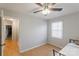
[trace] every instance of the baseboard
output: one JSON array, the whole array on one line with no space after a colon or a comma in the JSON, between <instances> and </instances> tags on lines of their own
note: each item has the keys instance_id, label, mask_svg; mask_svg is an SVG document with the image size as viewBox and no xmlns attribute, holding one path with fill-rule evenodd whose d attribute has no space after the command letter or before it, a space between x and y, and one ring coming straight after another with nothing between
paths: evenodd
<instances>
[{"instance_id":1,"label":"baseboard","mask_svg":"<svg viewBox=\"0 0 79 59\"><path fill-rule=\"evenodd\" d=\"M54 46L60 49L62 49L62 47L60 47L50 42L48 42L46 43Z\"/></svg>"},{"instance_id":2,"label":"baseboard","mask_svg":"<svg viewBox=\"0 0 79 59\"><path fill-rule=\"evenodd\" d=\"M41 46L46 44L48 43L43 43L41 44L36 46L23 50L20 51L20 53L22 53L30 50Z\"/></svg>"}]
</instances>

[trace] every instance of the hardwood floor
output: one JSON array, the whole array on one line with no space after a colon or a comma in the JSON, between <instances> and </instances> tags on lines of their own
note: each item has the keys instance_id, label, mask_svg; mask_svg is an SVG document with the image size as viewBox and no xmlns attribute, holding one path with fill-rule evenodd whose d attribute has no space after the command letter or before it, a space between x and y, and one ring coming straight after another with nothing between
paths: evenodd
<instances>
[{"instance_id":1,"label":"hardwood floor","mask_svg":"<svg viewBox=\"0 0 79 59\"><path fill-rule=\"evenodd\" d=\"M16 56L20 54L19 49L18 42L14 41L16 40L11 40L11 38L9 38L5 40L5 44L3 52L3 56Z\"/></svg>"},{"instance_id":2,"label":"hardwood floor","mask_svg":"<svg viewBox=\"0 0 79 59\"><path fill-rule=\"evenodd\" d=\"M17 41L13 40L12 40L9 38L5 40L5 44L3 54L5 56L50 56L48 55L52 54L52 49L56 49L58 51L61 49L59 48L49 44L46 44L42 46L35 48L25 52L21 53L20 54L19 49Z\"/></svg>"},{"instance_id":3,"label":"hardwood floor","mask_svg":"<svg viewBox=\"0 0 79 59\"><path fill-rule=\"evenodd\" d=\"M45 44L45 45L38 47L34 49L30 50L26 52L21 53L22 56L48 56L52 54L54 52L51 50L56 49L58 51L61 49L59 48L49 44Z\"/></svg>"}]
</instances>

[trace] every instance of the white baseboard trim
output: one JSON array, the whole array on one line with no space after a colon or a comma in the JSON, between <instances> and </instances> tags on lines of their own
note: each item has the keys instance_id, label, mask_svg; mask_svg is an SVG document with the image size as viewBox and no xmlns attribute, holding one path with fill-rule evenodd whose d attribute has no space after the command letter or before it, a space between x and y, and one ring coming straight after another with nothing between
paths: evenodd
<instances>
[{"instance_id":1,"label":"white baseboard trim","mask_svg":"<svg viewBox=\"0 0 79 59\"><path fill-rule=\"evenodd\" d=\"M61 49L64 48L57 45L50 42L47 42L48 44L53 45Z\"/></svg>"},{"instance_id":2,"label":"white baseboard trim","mask_svg":"<svg viewBox=\"0 0 79 59\"><path fill-rule=\"evenodd\" d=\"M46 44L48 43L43 43L41 44L36 46L23 50L20 51L20 53L22 53L30 50L41 46Z\"/></svg>"}]
</instances>

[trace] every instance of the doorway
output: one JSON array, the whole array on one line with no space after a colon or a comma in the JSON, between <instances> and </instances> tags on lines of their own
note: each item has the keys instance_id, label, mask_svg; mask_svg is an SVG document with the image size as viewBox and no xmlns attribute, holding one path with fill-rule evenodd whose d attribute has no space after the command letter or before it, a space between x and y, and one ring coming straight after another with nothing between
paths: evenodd
<instances>
[{"instance_id":1,"label":"doorway","mask_svg":"<svg viewBox=\"0 0 79 59\"><path fill-rule=\"evenodd\" d=\"M18 37L19 33L18 34L19 28L18 29L19 25L19 20L14 19L10 18L6 18L4 21L4 30L5 28L4 32L5 40L4 41L5 45L3 49L3 56L15 56L19 55L19 49L18 40L19 38ZM18 38L18 39L17 39L17 38Z\"/></svg>"},{"instance_id":2,"label":"doorway","mask_svg":"<svg viewBox=\"0 0 79 59\"><path fill-rule=\"evenodd\" d=\"M11 38L12 41L12 25L6 25L6 38Z\"/></svg>"}]
</instances>

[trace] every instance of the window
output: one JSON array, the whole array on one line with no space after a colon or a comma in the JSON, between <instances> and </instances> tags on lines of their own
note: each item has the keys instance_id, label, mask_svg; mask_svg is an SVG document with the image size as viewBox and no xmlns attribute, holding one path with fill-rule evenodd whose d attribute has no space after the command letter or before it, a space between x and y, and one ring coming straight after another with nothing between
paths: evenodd
<instances>
[{"instance_id":1,"label":"window","mask_svg":"<svg viewBox=\"0 0 79 59\"><path fill-rule=\"evenodd\" d=\"M59 22L53 22L52 25L52 37L62 39L63 37L63 22L61 21Z\"/></svg>"}]
</instances>

